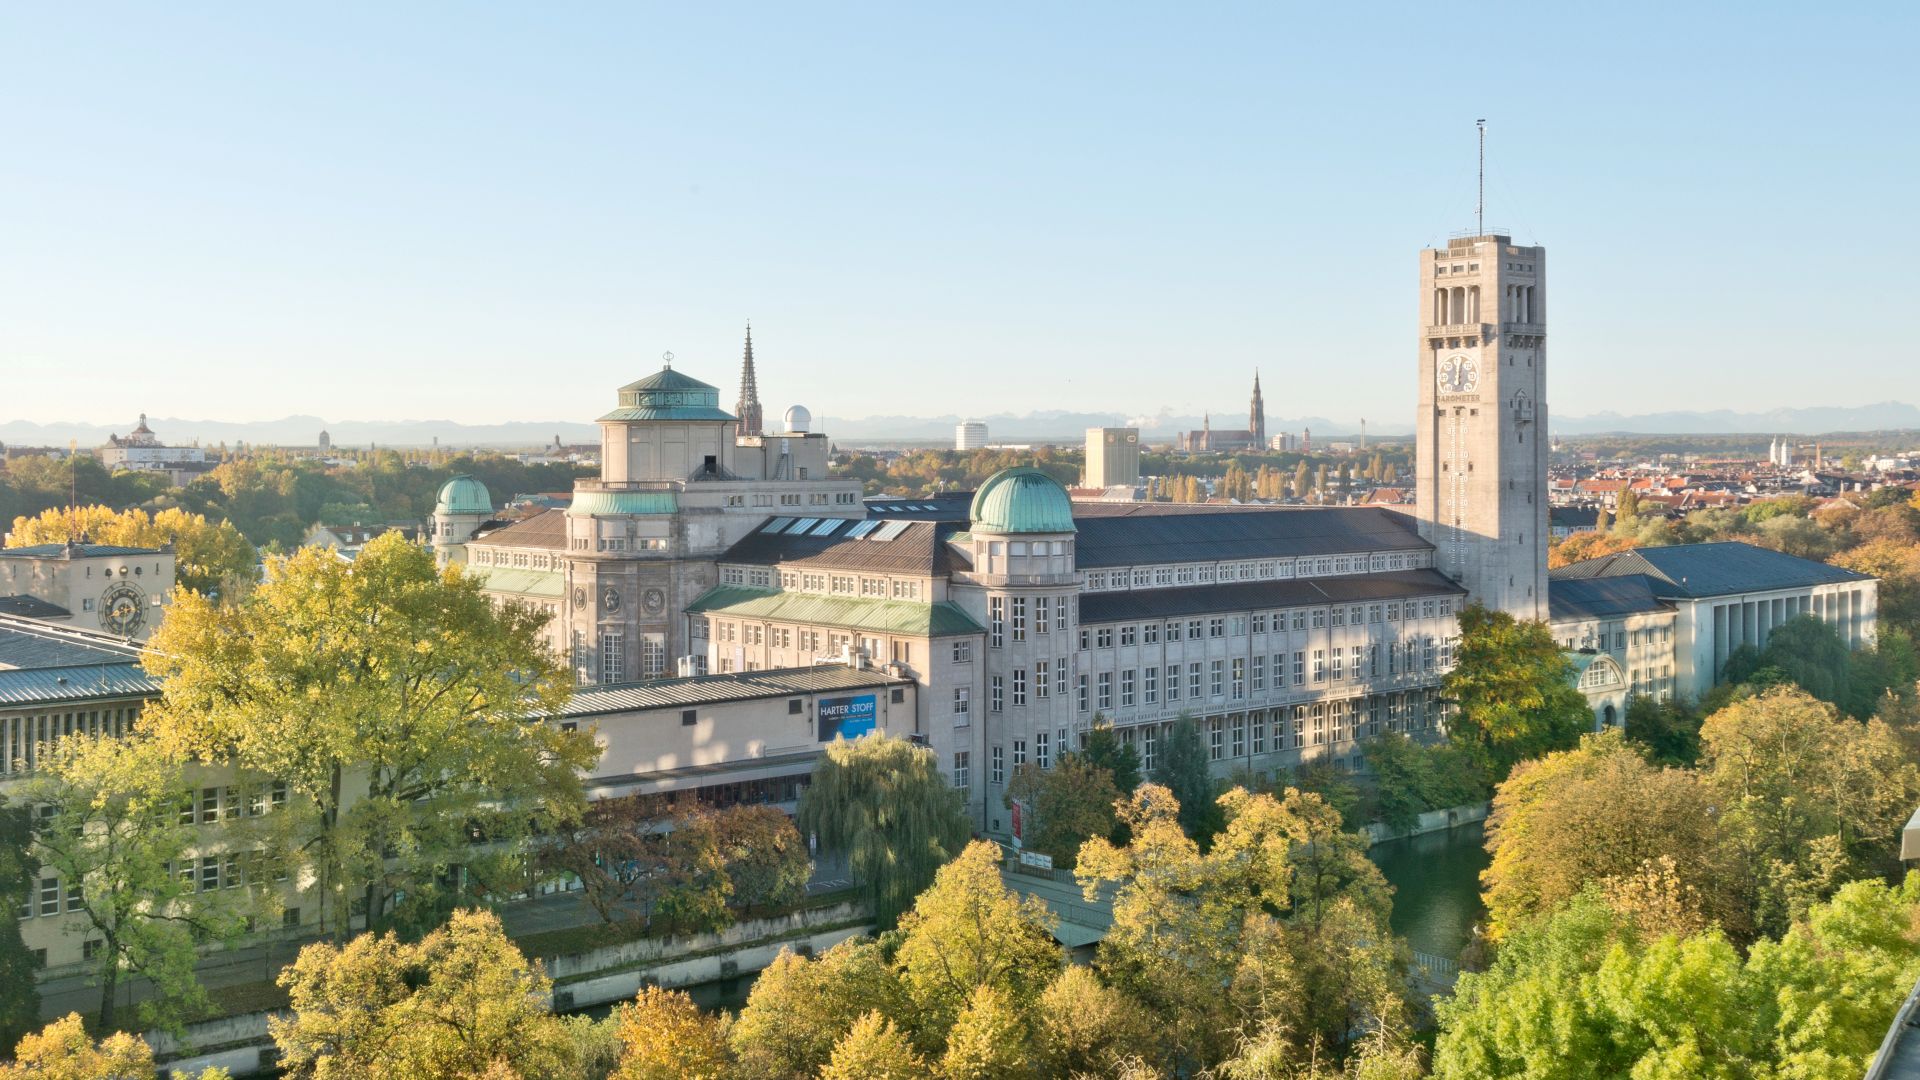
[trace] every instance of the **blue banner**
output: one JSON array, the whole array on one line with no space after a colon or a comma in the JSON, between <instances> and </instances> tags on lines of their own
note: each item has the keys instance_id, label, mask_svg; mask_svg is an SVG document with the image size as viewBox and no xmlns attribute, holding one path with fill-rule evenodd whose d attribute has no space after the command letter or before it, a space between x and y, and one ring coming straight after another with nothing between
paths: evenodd
<instances>
[{"instance_id":1,"label":"blue banner","mask_svg":"<svg viewBox=\"0 0 1920 1080\"><path fill-rule=\"evenodd\" d=\"M874 731L877 713L875 695L868 694L845 698L819 699L817 706L819 740L823 742L842 737L850 739Z\"/></svg>"}]
</instances>

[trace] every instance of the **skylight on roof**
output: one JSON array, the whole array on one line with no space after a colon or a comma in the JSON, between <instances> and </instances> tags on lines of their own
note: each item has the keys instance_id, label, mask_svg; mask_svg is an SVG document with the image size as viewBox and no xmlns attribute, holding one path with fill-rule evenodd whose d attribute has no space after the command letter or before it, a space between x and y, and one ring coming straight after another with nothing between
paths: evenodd
<instances>
[{"instance_id":1,"label":"skylight on roof","mask_svg":"<svg viewBox=\"0 0 1920 1080\"><path fill-rule=\"evenodd\" d=\"M844 523L845 519L826 519L817 527L813 530L811 535L820 536L831 535Z\"/></svg>"},{"instance_id":2,"label":"skylight on roof","mask_svg":"<svg viewBox=\"0 0 1920 1080\"><path fill-rule=\"evenodd\" d=\"M896 538L910 526L912 522L903 520L887 521L884 526L872 534L869 539L875 542L886 542Z\"/></svg>"},{"instance_id":3,"label":"skylight on roof","mask_svg":"<svg viewBox=\"0 0 1920 1080\"><path fill-rule=\"evenodd\" d=\"M811 517L799 519L787 530L787 535L803 535L819 523L820 519Z\"/></svg>"},{"instance_id":4,"label":"skylight on roof","mask_svg":"<svg viewBox=\"0 0 1920 1080\"><path fill-rule=\"evenodd\" d=\"M794 519L790 517L776 517L767 522L762 528L763 533L778 533L792 523Z\"/></svg>"},{"instance_id":5,"label":"skylight on roof","mask_svg":"<svg viewBox=\"0 0 1920 1080\"><path fill-rule=\"evenodd\" d=\"M870 519L857 522L847 534L847 538L860 538L871 532L884 523L879 519Z\"/></svg>"}]
</instances>

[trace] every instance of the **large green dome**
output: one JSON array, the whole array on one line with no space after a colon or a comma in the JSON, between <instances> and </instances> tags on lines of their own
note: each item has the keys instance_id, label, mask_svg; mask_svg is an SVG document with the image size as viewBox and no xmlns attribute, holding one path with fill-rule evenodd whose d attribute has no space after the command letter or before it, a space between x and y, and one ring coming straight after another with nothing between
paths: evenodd
<instances>
[{"instance_id":1,"label":"large green dome","mask_svg":"<svg viewBox=\"0 0 1920 1080\"><path fill-rule=\"evenodd\" d=\"M435 514L492 514L493 504L488 491L482 482L469 475L462 474L454 477L445 483L437 495Z\"/></svg>"},{"instance_id":2,"label":"large green dome","mask_svg":"<svg viewBox=\"0 0 1920 1080\"><path fill-rule=\"evenodd\" d=\"M1073 521L1071 501L1066 491L1057 481L1034 467L1018 467L1000 471L987 479L976 492L970 508L971 530L977 533L1010 534L1041 533L1072 533L1077 531Z\"/></svg>"}]
</instances>

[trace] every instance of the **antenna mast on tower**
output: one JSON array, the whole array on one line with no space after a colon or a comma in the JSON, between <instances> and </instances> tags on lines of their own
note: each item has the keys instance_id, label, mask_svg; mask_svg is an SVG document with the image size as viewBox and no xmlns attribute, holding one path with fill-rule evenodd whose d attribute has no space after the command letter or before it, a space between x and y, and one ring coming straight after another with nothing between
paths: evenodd
<instances>
[{"instance_id":1,"label":"antenna mast on tower","mask_svg":"<svg viewBox=\"0 0 1920 1080\"><path fill-rule=\"evenodd\" d=\"M1479 145L1478 180L1476 211L1476 235L1485 235L1484 220L1484 180L1486 119L1476 119Z\"/></svg>"}]
</instances>

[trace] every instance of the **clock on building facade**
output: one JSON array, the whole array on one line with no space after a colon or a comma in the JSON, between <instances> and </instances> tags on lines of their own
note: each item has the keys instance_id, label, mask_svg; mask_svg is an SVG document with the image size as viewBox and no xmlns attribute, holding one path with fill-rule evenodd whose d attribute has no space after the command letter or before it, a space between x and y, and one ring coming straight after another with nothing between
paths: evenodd
<instances>
[{"instance_id":1,"label":"clock on building facade","mask_svg":"<svg viewBox=\"0 0 1920 1080\"><path fill-rule=\"evenodd\" d=\"M120 581L109 586L102 595L99 604L99 616L102 627L110 632L123 637L133 637L144 625L145 620L146 598L144 592L131 582Z\"/></svg>"}]
</instances>

